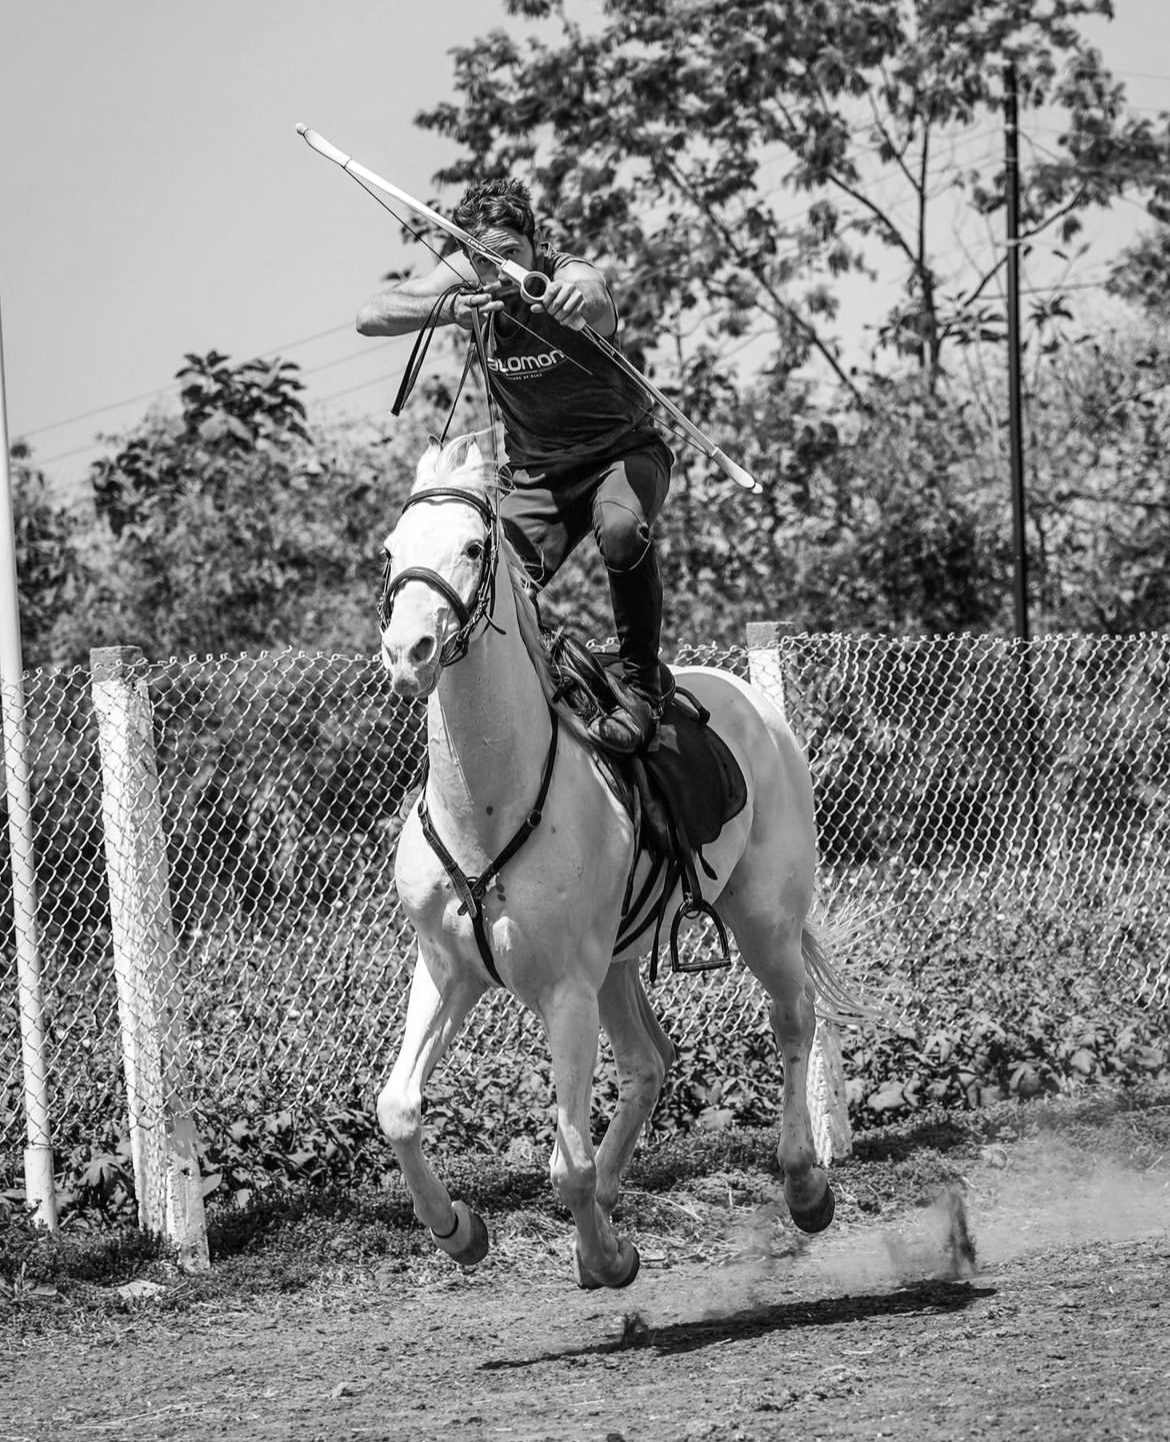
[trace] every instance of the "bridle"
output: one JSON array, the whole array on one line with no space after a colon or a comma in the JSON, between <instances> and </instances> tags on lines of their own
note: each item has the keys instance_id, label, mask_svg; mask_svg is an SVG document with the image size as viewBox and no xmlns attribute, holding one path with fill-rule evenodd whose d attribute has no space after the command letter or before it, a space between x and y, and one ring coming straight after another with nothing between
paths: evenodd
<instances>
[{"instance_id":1,"label":"bridle","mask_svg":"<svg viewBox=\"0 0 1170 1442\"><path fill-rule=\"evenodd\" d=\"M379 629L384 632L390 621L394 599L405 584L418 580L437 591L450 605L459 623L458 629L445 641L440 653L440 663L445 668L466 656L476 627L483 621L490 625L495 600L496 566L500 520L497 509L484 497L453 487L433 487L410 496L403 506L403 515L412 505L433 501L457 501L469 506L479 514L485 525L484 549L478 577L470 599L466 602L446 579L433 569L418 566L406 568L391 579L391 557L386 555L378 604Z\"/></svg>"},{"instance_id":2,"label":"bridle","mask_svg":"<svg viewBox=\"0 0 1170 1442\"><path fill-rule=\"evenodd\" d=\"M473 634L481 621L492 627L500 521L498 509L482 496L452 487L434 487L408 497L402 514L411 506L426 501L457 501L472 507L483 519L486 529L479 575L470 600L466 603L450 583L433 569L411 566L390 579L391 561L387 555L378 607L379 623L383 632L389 623L395 595L409 581L423 581L447 600L459 621L459 629L447 639L440 652L441 667L450 666L467 654ZM550 708L551 734L535 803L508 843L477 877L465 874L437 832L428 806L426 790L426 762L416 807L422 834L440 861L460 899L459 913L470 915L476 945L487 972L497 985L503 985L491 948L483 900L496 877L540 825L551 786L558 747L559 723L556 711Z\"/></svg>"}]
</instances>

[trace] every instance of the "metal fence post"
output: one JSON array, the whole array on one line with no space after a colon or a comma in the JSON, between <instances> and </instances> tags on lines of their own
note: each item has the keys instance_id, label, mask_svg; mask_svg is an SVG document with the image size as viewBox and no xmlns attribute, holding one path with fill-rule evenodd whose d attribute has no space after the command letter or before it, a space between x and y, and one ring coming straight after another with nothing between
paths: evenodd
<instances>
[{"instance_id":1,"label":"metal fence post","mask_svg":"<svg viewBox=\"0 0 1170 1442\"><path fill-rule=\"evenodd\" d=\"M92 696L98 723L102 779L102 808L116 977L132 1151L140 1224L145 1230L164 1235L177 1247L179 1264L187 1270L205 1270L209 1264L195 1130L185 1098L183 1018L175 965L176 957L150 701L140 667L145 658L136 647L116 647L91 650Z\"/></svg>"},{"instance_id":2,"label":"metal fence post","mask_svg":"<svg viewBox=\"0 0 1170 1442\"><path fill-rule=\"evenodd\" d=\"M39 940L31 786L16 559L14 508L9 462L2 332L0 332L0 599L0 690L2 694L3 754L7 804L17 976L17 1007L20 1025L26 1141L24 1156L25 1194L38 1223L53 1231L57 1226L57 1215L45 1045L46 1035Z\"/></svg>"},{"instance_id":3,"label":"metal fence post","mask_svg":"<svg viewBox=\"0 0 1170 1442\"><path fill-rule=\"evenodd\" d=\"M818 1018L809 1060L807 1096L818 1163L824 1166L851 1153L852 1141L840 1044L836 1029L830 1023ZM746 632L750 680L755 687L768 697L787 720L783 655L785 641L794 637L795 627L788 623L762 621L747 623Z\"/></svg>"}]
</instances>

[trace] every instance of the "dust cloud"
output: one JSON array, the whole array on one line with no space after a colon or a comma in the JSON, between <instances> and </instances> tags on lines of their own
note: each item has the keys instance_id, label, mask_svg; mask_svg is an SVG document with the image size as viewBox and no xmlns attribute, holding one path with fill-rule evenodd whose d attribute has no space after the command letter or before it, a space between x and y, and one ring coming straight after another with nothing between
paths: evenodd
<instances>
[{"instance_id":1,"label":"dust cloud","mask_svg":"<svg viewBox=\"0 0 1170 1442\"><path fill-rule=\"evenodd\" d=\"M1160 1157L1143 1169L1128 1166L1055 1135L1040 1135L985 1148L976 1163L949 1184L940 1187L933 1201L886 1225L866 1219L846 1220L840 1213L832 1230L811 1239L795 1234L782 1203L763 1207L729 1225L727 1239L733 1248L731 1259L712 1272L704 1315L709 1318L774 1301L786 1284L804 1295L854 1295L892 1290L922 1282L972 1279L1024 1255L1091 1243L1134 1240L1170 1230L1170 1156Z\"/></svg>"},{"instance_id":2,"label":"dust cloud","mask_svg":"<svg viewBox=\"0 0 1170 1442\"><path fill-rule=\"evenodd\" d=\"M1104 1156L1099 1156L1058 1136L1029 1137L1008 1148L986 1147L979 1166L973 1170L968 1187L968 1204L975 1221L981 1266L994 1266L1031 1252L1081 1244L1133 1240L1170 1229L1170 1155L1141 1170Z\"/></svg>"}]
</instances>

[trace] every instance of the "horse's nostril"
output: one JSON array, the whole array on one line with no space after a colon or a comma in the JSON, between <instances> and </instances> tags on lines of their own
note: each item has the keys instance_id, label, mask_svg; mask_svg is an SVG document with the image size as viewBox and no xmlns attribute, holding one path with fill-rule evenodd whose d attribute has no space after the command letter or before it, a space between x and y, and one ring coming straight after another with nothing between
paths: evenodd
<instances>
[{"instance_id":1,"label":"horse's nostril","mask_svg":"<svg viewBox=\"0 0 1170 1442\"><path fill-rule=\"evenodd\" d=\"M409 658L412 664L419 666L428 664L433 659L436 648L436 639L429 635L419 639L409 651Z\"/></svg>"}]
</instances>

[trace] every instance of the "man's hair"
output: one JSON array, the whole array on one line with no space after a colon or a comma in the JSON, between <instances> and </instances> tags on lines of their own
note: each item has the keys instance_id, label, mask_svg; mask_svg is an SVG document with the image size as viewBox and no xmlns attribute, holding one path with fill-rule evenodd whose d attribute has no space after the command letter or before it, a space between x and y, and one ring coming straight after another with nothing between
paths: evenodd
<instances>
[{"instance_id":1,"label":"man's hair","mask_svg":"<svg viewBox=\"0 0 1170 1442\"><path fill-rule=\"evenodd\" d=\"M529 191L522 181L511 179L497 179L477 182L469 187L453 213L453 222L474 236L492 226L501 226L517 231L535 244L536 222Z\"/></svg>"}]
</instances>

